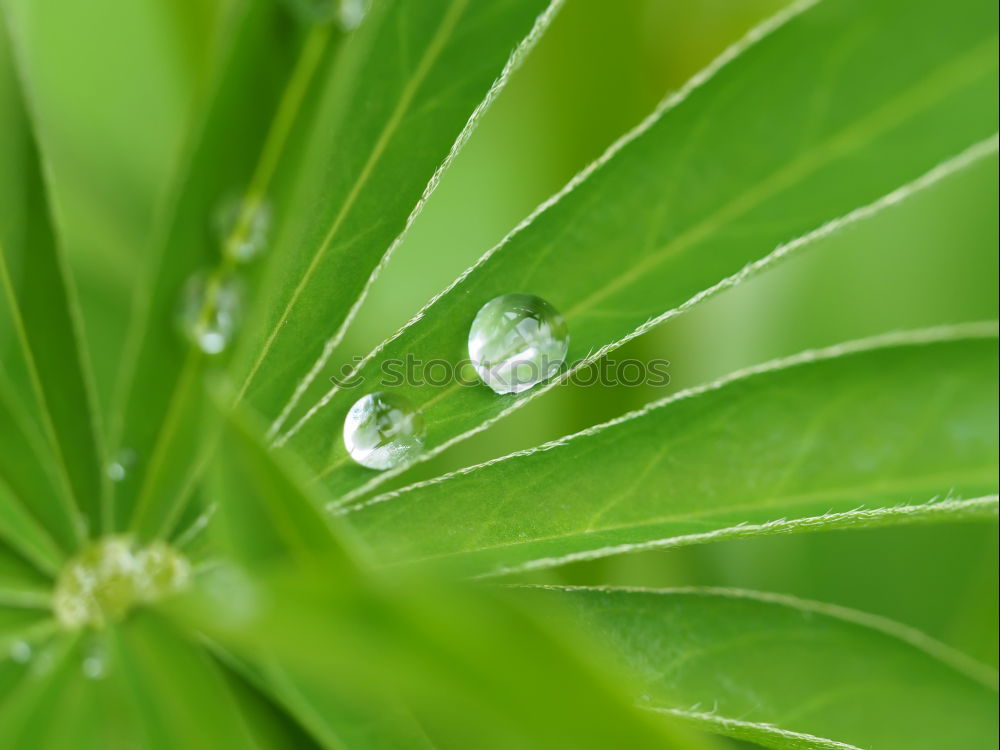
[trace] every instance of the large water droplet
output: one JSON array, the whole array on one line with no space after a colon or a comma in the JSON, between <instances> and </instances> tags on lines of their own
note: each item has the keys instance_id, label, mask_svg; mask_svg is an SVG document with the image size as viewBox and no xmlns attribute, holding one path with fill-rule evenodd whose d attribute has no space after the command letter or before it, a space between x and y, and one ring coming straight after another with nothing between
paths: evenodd
<instances>
[{"instance_id":1,"label":"large water droplet","mask_svg":"<svg viewBox=\"0 0 1000 750\"><path fill-rule=\"evenodd\" d=\"M247 263L259 256L267 248L271 226L271 205L265 200L254 200L252 205L247 205L242 195L234 195L229 197L220 205L213 218L214 227L217 239L222 247L223 255L239 263ZM249 212L244 216L245 211Z\"/></svg>"},{"instance_id":2,"label":"large water droplet","mask_svg":"<svg viewBox=\"0 0 1000 750\"><path fill-rule=\"evenodd\" d=\"M392 393L376 392L362 397L350 409L344 423L343 434L345 446L350 456L358 463L369 468L382 470L392 468L413 459L422 451L425 428L423 417L404 397Z\"/></svg>"},{"instance_id":3,"label":"large water droplet","mask_svg":"<svg viewBox=\"0 0 1000 750\"><path fill-rule=\"evenodd\" d=\"M200 271L188 279L184 286L178 308L178 325L183 335L206 354L218 354L228 346L236 332L242 315L243 305L242 285L236 276L219 276Z\"/></svg>"},{"instance_id":4,"label":"large water droplet","mask_svg":"<svg viewBox=\"0 0 1000 750\"><path fill-rule=\"evenodd\" d=\"M563 318L552 305L540 297L524 294L506 294L489 301L478 312L470 329L468 341L469 356L480 378L496 393L519 393L556 374L565 360L569 343L568 328Z\"/></svg>"}]
</instances>

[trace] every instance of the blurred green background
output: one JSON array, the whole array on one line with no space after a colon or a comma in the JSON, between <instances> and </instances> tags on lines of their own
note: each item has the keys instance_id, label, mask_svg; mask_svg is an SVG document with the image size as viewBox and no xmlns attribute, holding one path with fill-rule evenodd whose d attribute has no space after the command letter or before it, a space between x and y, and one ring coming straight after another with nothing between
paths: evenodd
<instances>
[{"instance_id":1,"label":"blurred green background","mask_svg":"<svg viewBox=\"0 0 1000 750\"><path fill-rule=\"evenodd\" d=\"M754 23L785 3L771 0L569 0L558 19L488 112L367 299L338 356L345 360L366 353L551 194ZM744 366L812 347L890 330L997 317L997 167L995 158L960 173L874 218L825 239L767 273L630 343L614 357L668 358L673 382L666 388L562 387L416 470L427 477L552 439ZM78 282L101 399L107 405L129 316L131 290L165 185L216 56L225 1L13 0L9 5L25 35L32 93L47 125L41 136L56 190L56 212ZM995 524L970 523L738 541L696 548L661 551L576 565L532 576L531 580L644 585L732 585L787 593L853 606L916 626L986 662L997 664L997 534Z\"/></svg>"}]
</instances>

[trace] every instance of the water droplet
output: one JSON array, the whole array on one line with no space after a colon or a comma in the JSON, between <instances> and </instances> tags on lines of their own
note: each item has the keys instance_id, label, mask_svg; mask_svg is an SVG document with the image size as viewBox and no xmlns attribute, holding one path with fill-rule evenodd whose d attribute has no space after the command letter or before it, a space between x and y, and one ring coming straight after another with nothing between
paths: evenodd
<instances>
[{"instance_id":1,"label":"water droplet","mask_svg":"<svg viewBox=\"0 0 1000 750\"><path fill-rule=\"evenodd\" d=\"M422 451L425 428L423 417L404 397L392 393L376 392L362 397L351 407L345 420L343 431L344 443L349 454L358 463L369 468L382 470L392 468L416 457Z\"/></svg>"},{"instance_id":2,"label":"water droplet","mask_svg":"<svg viewBox=\"0 0 1000 750\"><path fill-rule=\"evenodd\" d=\"M114 459L109 462L106 468L106 474L110 480L117 483L123 481L126 477L129 471L134 465L136 460L136 456L135 452L127 448L122 448L116 454Z\"/></svg>"},{"instance_id":3,"label":"water droplet","mask_svg":"<svg viewBox=\"0 0 1000 750\"><path fill-rule=\"evenodd\" d=\"M10 657L15 663L24 664L31 660L33 651L31 646L28 642L21 640L14 640L9 647L9 653Z\"/></svg>"},{"instance_id":4,"label":"water droplet","mask_svg":"<svg viewBox=\"0 0 1000 750\"><path fill-rule=\"evenodd\" d=\"M364 19L369 9L370 0L340 0L338 12L338 22L342 29L346 32L352 31L358 27Z\"/></svg>"},{"instance_id":5,"label":"water droplet","mask_svg":"<svg viewBox=\"0 0 1000 750\"><path fill-rule=\"evenodd\" d=\"M107 649L103 641L100 636L95 635L86 649L86 654L82 662L81 666L84 677L91 680L100 680L107 676L108 668L108 662Z\"/></svg>"},{"instance_id":6,"label":"water droplet","mask_svg":"<svg viewBox=\"0 0 1000 750\"><path fill-rule=\"evenodd\" d=\"M568 328L563 318L550 303L540 297L524 294L506 294L487 302L478 312L471 326L468 340L469 356L480 378L496 393L519 393L556 374L565 360L569 343Z\"/></svg>"},{"instance_id":7,"label":"water droplet","mask_svg":"<svg viewBox=\"0 0 1000 750\"><path fill-rule=\"evenodd\" d=\"M247 263L258 257L267 247L270 234L272 215L270 203L260 199L246 199L241 195L230 195L220 206L214 215L213 222L217 239L222 247L223 255L239 263Z\"/></svg>"},{"instance_id":8,"label":"water droplet","mask_svg":"<svg viewBox=\"0 0 1000 750\"><path fill-rule=\"evenodd\" d=\"M106 675L104 659L99 656L89 656L84 659L82 666L82 670L86 678L94 680L101 679Z\"/></svg>"},{"instance_id":9,"label":"water droplet","mask_svg":"<svg viewBox=\"0 0 1000 750\"><path fill-rule=\"evenodd\" d=\"M242 315L243 301L242 285L236 276L219 277L205 272L199 272L188 279L183 288L178 310L178 325L183 335L206 354L213 355L222 352L231 341L236 332Z\"/></svg>"}]
</instances>

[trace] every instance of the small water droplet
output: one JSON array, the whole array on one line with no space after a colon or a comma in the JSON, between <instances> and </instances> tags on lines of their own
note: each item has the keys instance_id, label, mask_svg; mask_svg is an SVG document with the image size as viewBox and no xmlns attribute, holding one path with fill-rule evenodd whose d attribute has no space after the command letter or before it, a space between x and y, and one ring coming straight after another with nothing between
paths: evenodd
<instances>
[{"instance_id":1,"label":"small water droplet","mask_svg":"<svg viewBox=\"0 0 1000 750\"><path fill-rule=\"evenodd\" d=\"M231 195L224 200L212 218L216 237L222 248L223 255L239 263L247 263L258 257L267 247L271 229L272 213L270 202L260 199L246 199L241 195ZM244 211L249 212L244 217Z\"/></svg>"},{"instance_id":2,"label":"small water droplet","mask_svg":"<svg viewBox=\"0 0 1000 750\"><path fill-rule=\"evenodd\" d=\"M105 676L105 663L102 657L96 656L89 656L84 659L82 666L82 670L86 678L94 680L101 679Z\"/></svg>"},{"instance_id":3,"label":"small water droplet","mask_svg":"<svg viewBox=\"0 0 1000 750\"><path fill-rule=\"evenodd\" d=\"M123 448L118 451L113 459L108 464L106 468L106 473L109 479L113 482L120 482L125 479L129 471L134 465L136 460L136 456L135 452L127 448Z\"/></svg>"},{"instance_id":4,"label":"small water droplet","mask_svg":"<svg viewBox=\"0 0 1000 750\"><path fill-rule=\"evenodd\" d=\"M21 664L27 663L31 659L33 651L31 646L28 642L21 640L15 640L10 644L9 651L10 658L16 663Z\"/></svg>"},{"instance_id":5,"label":"small water droplet","mask_svg":"<svg viewBox=\"0 0 1000 750\"><path fill-rule=\"evenodd\" d=\"M369 468L382 470L392 468L416 457L422 451L425 428L423 417L404 397L392 393L376 392L362 397L350 409L344 423L343 434L345 446L350 456L358 463Z\"/></svg>"},{"instance_id":6,"label":"small water droplet","mask_svg":"<svg viewBox=\"0 0 1000 750\"><path fill-rule=\"evenodd\" d=\"M469 356L480 378L496 393L519 393L556 374L565 360L569 343L568 328L563 318L552 305L540 297L524 294L506 294L487 302L478 312L470 329L468 341Z\"/></svg>"},{"instance_id":7,"label":"small water droplet","mask_svg":"<svg viewBox=\"0 0 1000 750\"><path fill-rule=\"evenodd\" d=\"M234 276L219 277L205 272L199 272L188 279L183 288L177 315L179 329L186 338L205 353L211 355L220 353L228 346L236 332L242 315L243 303L243 291L239 278Z\"/></svg>"},{"instance_id":8,"label":"small water droplet","mask_svg":"<svg viewBox=\"0 0 1000 750\"><path fill-rule=\"evenodd\" d=\"M91 680L100 680L107 676L108 668L108 661L106 647L100 639L95 638L87 650L86 655L83 660L81 666L84 677Z\"/></svg>"}]
</instances>

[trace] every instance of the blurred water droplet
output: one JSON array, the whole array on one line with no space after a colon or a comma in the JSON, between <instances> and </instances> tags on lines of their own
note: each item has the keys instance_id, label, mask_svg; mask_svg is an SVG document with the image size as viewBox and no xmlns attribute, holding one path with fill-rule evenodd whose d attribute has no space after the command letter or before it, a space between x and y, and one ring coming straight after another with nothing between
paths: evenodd
<instances>
[{"instance_id":1,"label":"blurred water droplet","mask_svg":"<svg viewBox=\"0 0 1000 750\"><path fill-rule=\"evenodd\" d=\"M33 651L31 646L28 642L21 640L15 640L10 644L9 651L10 658L16 663L21 664L27 663L31 659Z\"/></svg>"},{"instance_id":2,"label":"blurred water droplet","mask_svg":"<svg viewBox=\"0 0 1000 750\"><path fill-rule=\"evenodd\" d=\"M487 302L478 312L471 326L468 339L469 356L480 378L496 393L519 393L556 374L565 360L569 343L568 328L563 318L550 303L540 297L523 294L506 294Z\"/></svg>"},{"instance_id":3,"label":"blurred water droplet","mask_svg":"<svg viewBox=\"0 0 1000 750\"><path fill-rule=\"evenodd\" d=\"M363 21L369 10L370 0L340 0L339 4L338 21L342 29L346 32L356 29Z\"/></svg>"},{"instance_id":4,"label":"blurred water droplet","mask_svg":"<svg viewBox=\"0 0 1000 750\"><path fill-rule=\"evenodd\" d=\"M117 483L123 481L126 477L129 471L134 466L137 456L131 449L123 448L118 451L113 459L107 464L106 473L110 480Z\"/></svg>"},{"instance_id":5,"label":"blurred water droplet","mask_svg":"<svg viewBox=\"0 0 1000 750\"><path fill-rule=\"evenodd\" d=\"M416 457L422 451L425 428L423 417L405 398L396 394L377 392L362 397L350 409L344 423L343 434L345 446L352 459L365 467L382 470L392 468Z\"/></svg>"},{"instance_id":6,"label":"blurred water droplet","mask_svg":"<svg viewBox=\"0 0 1000 750\"><path fill-rule=\"evenodd\" d=\"M258 257L267 247L271 229L272 213L270 203L265 200L253 200L249 206L242 195L232 195L225 199L217 210L213 218L213 223L216 237L222 248L223 255L239 263L247 263ZM244 217L244 211L249 212Z\"/></svg>"},{"instance_id":7,"label":"blurred water droplet","mask_svg":"<svg viewBox=\"0 0 1000 750\"><path fill-rule=\"evenodd\" d=\"M220 353L228 346L237 331L243 313L243 291L239 278L234 276L220 277L203 272L199 272L188 279L183 288L177 314L179 329L186 338L205 353L211 355Z\"/></svg>"},{"instance_id":8,"label":"blurred water droplet","mask_svg":"<svg viewBox=\"0 0 1000 750\"><path fill-rule=\"evenodd\" d=\"M105 646L101 641L95 640L90 646L87 653L82 663L82 672L87 679L94 680L102 679L107 676L107 655Z\"/></svg>"}]
</instances>

